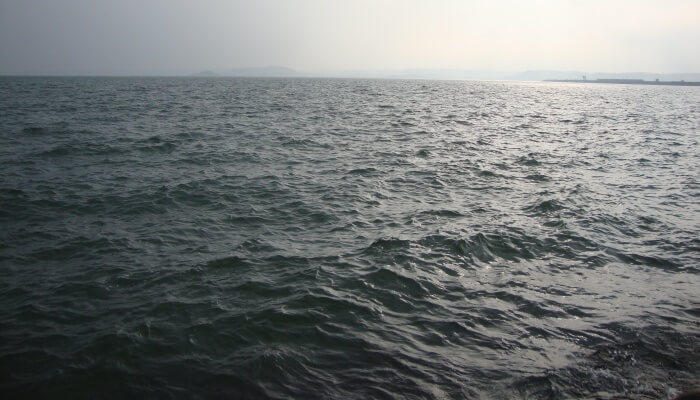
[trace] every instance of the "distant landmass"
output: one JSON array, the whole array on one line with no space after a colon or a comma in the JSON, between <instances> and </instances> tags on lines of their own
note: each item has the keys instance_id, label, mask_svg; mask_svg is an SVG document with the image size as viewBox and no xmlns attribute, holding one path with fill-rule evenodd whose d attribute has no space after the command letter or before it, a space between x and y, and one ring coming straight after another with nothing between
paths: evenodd
<instances>
[{"instance_id":1,"label":"distant landmass","mask_svg":"<svg viewBox=\"0 0 700 400\"><path fill-rule=\"evenodd\" d=\"M647 85L679 86L700 86L700 81L687 81L683 80L677 81L664 81L657 79L652 81L639 79L597 79L593 80L585 79L549 79L544 82L576 83L581 84L624 84Z\"/></svg>"},{"instance_id":2,"label":"distant landmass","mask_svg":"<svg viewBox=\"0 0 700 400\"><path fill-rule=\"evenodd\" d=\"M281 66L266 66L264 67L231 68L233 69L221 71L204 71L194 74L196 76L220 76L224 77L228 76L233 77L294 77L303 75L292 69Z\"/></svg>"},{"instance_id":3,"label":"distant landmass","mask_svg":"<svg viewBox=\"0 0 700 400\"><path fill-rule=\"evenodd\" d=\"M700 73L684 73L664 74L644 72L610 73L589 73L581 71L558 71L538 70L536 71L526 71L512 76L511 79L520 80L582 80L584 76L589 80L619 80L621 79L634 80L655 81L657 78L661 81L700 81Z\"/></svg>"},{"instance_id":4,"label":"distant landmass","mask_svg":"<svg viewBox=\"0 0 700 400\"><path fill-rule=\"evenodd\" d=\"M700 73L682 73L664 74L644 72L611 73L597 72L589 73L581 71L535 70L516 72L481 70L439 69L407 69L385 70L335 70L301 71L282 66L265 66L263 67L253 67L235 68L218 71L207 70L192 74L193 76L210 77L220 76L225 77L309 77L403 79L468 80L504 80L527 81L562 80L582 80L584 75L588 81L603 80L622 80L667 81L685 82L700 81Z\"/></svg>"}]
</instances>

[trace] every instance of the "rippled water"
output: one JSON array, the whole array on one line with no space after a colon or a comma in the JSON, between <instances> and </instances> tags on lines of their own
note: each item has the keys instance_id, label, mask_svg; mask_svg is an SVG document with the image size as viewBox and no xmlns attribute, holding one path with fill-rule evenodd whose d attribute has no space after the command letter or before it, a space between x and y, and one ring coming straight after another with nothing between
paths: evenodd
<instances>
[{"instance_id":1,"label":"rippled water","mask_svg":"<svg viewBox=\"0 0 700 400\"><path fill-rule=\"evenodd\" d=\"M664 399L697 383L700 351L698 138L700 89L683 87L476 82L280 79L1 78L0 87L0 375L2 391L15 397L126 397L556 399L571 397Z\"/></svg>"}]
</instances>

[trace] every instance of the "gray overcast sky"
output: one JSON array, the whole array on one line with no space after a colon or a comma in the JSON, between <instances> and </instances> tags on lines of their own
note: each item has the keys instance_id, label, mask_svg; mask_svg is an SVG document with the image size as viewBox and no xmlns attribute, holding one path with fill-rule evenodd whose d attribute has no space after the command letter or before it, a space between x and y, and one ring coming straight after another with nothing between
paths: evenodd
<instances>
[{"instance_id":1,"label":"gray overcast sky","mask_svg":"<svg viewBox=\"0 0 700 400\"><path fill-rule=\"evenodd\" d=\"M601 71L700 72L700 0L330 0L0 0L0 74L171 74L249 66L282 65L301 70L398 69L408 68L521 70L545 69Z\"/></svg>"}]
</instances>

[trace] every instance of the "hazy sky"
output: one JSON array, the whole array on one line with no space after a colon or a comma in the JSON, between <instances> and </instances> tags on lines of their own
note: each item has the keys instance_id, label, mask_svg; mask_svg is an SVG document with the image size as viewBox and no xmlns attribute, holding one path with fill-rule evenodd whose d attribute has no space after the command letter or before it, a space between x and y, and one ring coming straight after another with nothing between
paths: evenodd
<instances>
[{"instance_id":1,"label":"hazy sky","mask_svg":"<svg viewBox=\"0 0 700 400\"><path fill-rule=\"evenodd\" d=\"M700 0L393 0L4 0L0 0L0 74L171 74L251 66L282 65L301 70L402 69L406 68L522 70L543 69L598 71L700 72Z\"/></svg>"}]
</instances>

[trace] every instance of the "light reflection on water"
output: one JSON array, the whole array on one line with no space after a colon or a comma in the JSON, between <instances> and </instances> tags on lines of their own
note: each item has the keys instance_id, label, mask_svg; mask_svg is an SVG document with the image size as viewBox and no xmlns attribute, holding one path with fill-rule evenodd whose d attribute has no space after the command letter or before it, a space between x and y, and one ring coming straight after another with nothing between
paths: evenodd
<instances>
[{"instance_id":1,"label":"light reflection on water","mask_svg":"<svg viewBox=\"0 0 700 400\"><path fill-rule=\"evenodd\" d=\"M630 395L636 398L664 398L689 385L697 368L698 286L698 88L485 82L278 79L1 78L0 85L1 236L0 303L3 309L0 351L4 390L17 395L113 393L117 395L359 398L403 396L411 398L548 398Z\"/></svg>"}]
</instances>

